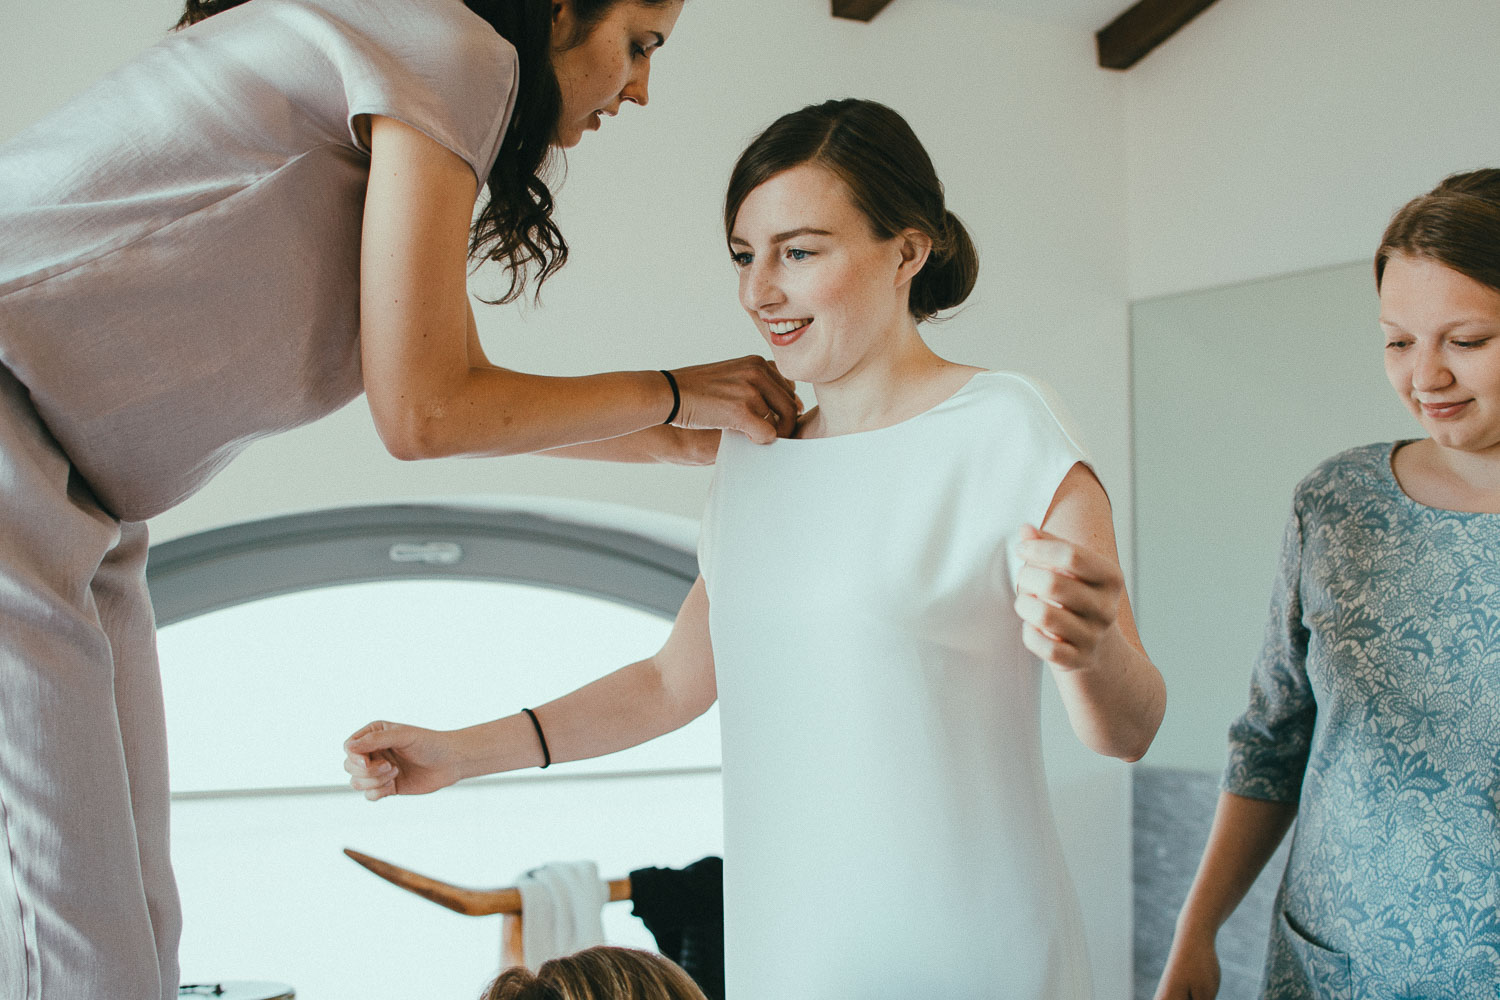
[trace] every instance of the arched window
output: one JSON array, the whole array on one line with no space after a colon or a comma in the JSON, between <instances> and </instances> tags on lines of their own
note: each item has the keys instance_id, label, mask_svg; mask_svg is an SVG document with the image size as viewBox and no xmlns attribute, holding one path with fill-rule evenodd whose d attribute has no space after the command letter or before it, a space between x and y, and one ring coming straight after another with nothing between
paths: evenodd
<instances>
[{"instance_id":1,"label":"arched window","mask_svg":"<svg viewBox=\"0 0 1500 1000\"><path fill-rule=\"evenodd\" d=\"M609 757L469 781L432 796L367 801L347 788L340 742L375 717L451 729L536 705L658 649L697 571L690 549L641 532L527 511L436 505L389 505L320 512L233 526L154 546L147 571L158 616L173 782L173 853L187 917L182 952L184 981L245 979L285 981L307 997L475 996L499 963L499 918L461 917L380 881L341 856L346 845L447 880L478 886L510 885L524 869L553 860L596 859L605 878L648 866L680 866L722 849L717 710L663 740ZM651 937L629 914L629 903L606 907L606 932L612 941L650 947Z\"/></svg>"}]
</instances>

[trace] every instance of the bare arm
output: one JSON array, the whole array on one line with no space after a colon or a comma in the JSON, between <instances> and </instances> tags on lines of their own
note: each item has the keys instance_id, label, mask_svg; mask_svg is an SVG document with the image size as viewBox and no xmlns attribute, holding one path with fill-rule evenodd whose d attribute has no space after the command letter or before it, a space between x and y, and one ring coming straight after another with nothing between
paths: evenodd
<instances>
[{"instance_id":1,"label":"bare arm","mask_svg":"<svg viewBox=\"0 0 1500 1000\"><path fill-rule=\"evenodd\" d=\"M478 184L472 171L459 157L408 125L378 115L370 120L372 157L365 207L361 259L361 354L367 395L376 426L389 451L399 458L526 453L617 438L659 426L672 407L671 389L658 371L618 372L569 379L530 375L472 361L469 348L472 316L467 295L468 231ZM751 357L680 370L683 403L677 425L692 429L732 428L763 444L793 430L797 407L789 384L763 358ZM656 432L658 442L672 442L664 432ZM621 454L639 453L635 442ZM607 446L600 455L615 457Z\"/></svg>"},{"instance_id":2,"label":"bare arm","mask_svg":"<svg viewBox=\"0 0 1500 1000\"><path fill-rule=\"evenodd\" d=\"M1220 928L1238 906L1282 840L1297 812L1296 804L1252 799L1224 791L1220 796L1202 860L1179 917L1168 961L1156 994L1156 1000L1212 1000L1219 986L1219 969L1214 941Z\"/></svg>"},{"instance_id":3,"label":"bare arm","mask_svg":"<svg viewBox=\"0 0 1500 1000\"><path fill-rule=\"evenodd\" d=\"M543 450L539 454L556 457L636 463L663 462L690 465L711 465L715 461L721 432L717 430L693 429L659 424L639 431L613 438ZM468 314L467 349L471 369L495 368L484 353L471 308Z\"/></svg>"},{"instance_id":4,"label":"bare arm","mask_svg":"<svg viewBox=\"0 0 1500 1000\"><path fill-rule=\"evenodd\" d=\"M1059 486L1042 528L1018 547L1025 564L1018 578L1017 613L1024 619L1023 641L1051 667L1073 728L1082 742L1097 752L1134 762L1143 756L1157 732L1165 710L1166 692L1161 675L1144 651L1136 629L1119 565L1108 498L1092 472L1080 463L1074 465Z\"/></svg>"},{"instance_id":5,"label":"bare arm","mask_svg":"<svg viewBox=\"0 0 1500 1000\"><path fill-rule=\"evenodd\" d=\"M651 657L626 666L534 710L545 736L553 763L600 756L640 744L684 725L706 712L717 697L708 627L708 601L701 577L690 591L661 650ZM352 776L351 784L374 800L390 794L420 794L437 790L463 778L543 765L541 744L528 717L521 712L481 724L453 731L437 731L381 721L369 724L347 740L345 768Z\"/></svg>"},{"instance_id":6,"label":"bare arm","mask_svg":"<svg viewBox=\"0 0 1500 1000\"><path fill-rule=\"evenodd\" d=\"M660 652L647 659L627 666L534 710L546 735L553 761L562 762L599 756L637 745L683 726L706 712L717 696L708 626L708 601L701 577L689 593ZM464 777L537 764L536 735L525 716L519 719L525 729L519 753L488 754L484 748L501 743L493 737L517 727L505 719L460 731L470 749L471 764Z\"/></svg>"},{"instance_id":7,"label":"bare arm","mask_svg":"<svg viewBox=\"0 0 1500 1000\"><path fill-rule=\"evenodd\" d=\"M712 465L716 458L721 430L692 430L675 427L654 427L616 438L544 450L537 454L554 457L634 463L663 462L684 465Z\"/></svg>"}]
</instances>

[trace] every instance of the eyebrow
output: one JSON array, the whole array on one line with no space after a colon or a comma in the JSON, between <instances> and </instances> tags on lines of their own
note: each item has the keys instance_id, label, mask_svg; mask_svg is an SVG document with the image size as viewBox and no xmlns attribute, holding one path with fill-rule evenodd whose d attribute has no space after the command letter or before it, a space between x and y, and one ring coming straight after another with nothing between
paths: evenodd
<instances>
[{"instance_id":1,"label":"eyebrow","mask_svg":"<svg viewBox=\"0 0 1500 1000\"><path fill-rule=\"evenodd\" d=\"M1472 316L1451 321L1438 327L1437 333L1441 335L1472 326L1484 327L1495 323L1492 317ZM1397 322L1381 315L1378 320L1379 325L1404 333L1409 332Z\"/></svg>"},{"instance_id":2,"label":"eyebrow","mask_svg":"<svg viewBox=\"0 0 1500 1000\"><path fill-rule=\"evenodd\" d=\"M813 227L800 227L795 229L776 234L772 237L770 242L774 244L781 243L798 236L807 235L830 236L835 235L830 231ZM730 243L750 246L749 242L738 236L731 236Z\"/></svg>"}]
</instances>

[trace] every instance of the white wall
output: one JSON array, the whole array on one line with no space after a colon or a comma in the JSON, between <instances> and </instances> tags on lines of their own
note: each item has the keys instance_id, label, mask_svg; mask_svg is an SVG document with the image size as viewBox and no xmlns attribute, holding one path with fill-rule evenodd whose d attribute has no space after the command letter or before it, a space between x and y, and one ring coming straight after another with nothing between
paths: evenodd
<instances>
[{"instance_id":1,"label":"white wall","mask_svg":"<svg viewBox=\"0 0 1500 1000\"><path fill-rule=\"evenodd\" d=\"M724 181L739 147L775 116L815 100L854 95L884 100L906 115L931 150L955 211L971 226L984 264L971 304L950 322L929 328L937 350L960 361L1027 372L1050 381L1065 399L1113 494L1120 525L1129 524L1123 80L1094 66L1092 37L1083 29L1038 23L939 0L900 0L869 25L832 20L823 0L691 0L668 47L656 59L650 109L630 109L575 150L558 215L576 254L537 310L476 308L485 348L498 364L548 374L669 367L764 350L735 301L735 285L718 223ZM383 454L361 402L318 424L256 445L200 494L152 524L157 541L235 521L300 509L395 499L502 493L612 501L695 517L709 478L708 470L609 466L531 458L399 464ZM1125 996L1129 978L1128 792L1124 769L1087 754L1058 726L1055 700L1048 708L1057 752L1049 748L1062 830L1088 912L1100 1000ZM22 30L0 43L0 92L25 97L0 110L1 140L152 39L177 13L168 0L85 0L65 8L37 7Z\"/></svg>"},{"instance_id":2,"label":"white wall","mask_svg":"<svg viewBox=\"0 0 1500 1000\"><path fill-rule=\"evenodd\" d=\"M1370 258L1391 212L1450 173L1500 163L1500 76L1494 71L1500 44L1500 5L1491 0L1443 0L1437 3L1379 0L1220 0L1125 76L1131 299L1137 299Z\"/></svg>"},{"instance_id":3,"label":"white wall","mask_svg":"<svg viewBox=\"0 0 1500 1000\"><path fill-rule=\"evenodd\" d=\"M1245 710L1250 674L1266 632L1270 590L1278 573L1282 538L1296 484L1323 459L1356 445L1418 436L1421 431L1386 382L1370 267L1362 262L1136 302L1133 311L1132 345L1135 401L1136 568L1136 611L1155 662L1169 683L1171 709L1149 754L1152 764L1218 772L1227 760L1227 727Z\"/></svg>"}]
</instances>

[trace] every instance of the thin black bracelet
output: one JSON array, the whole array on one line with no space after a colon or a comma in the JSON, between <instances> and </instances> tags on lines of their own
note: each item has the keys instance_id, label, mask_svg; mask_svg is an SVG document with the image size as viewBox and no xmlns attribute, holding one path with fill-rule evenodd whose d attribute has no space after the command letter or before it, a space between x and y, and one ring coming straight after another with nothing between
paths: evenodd
<instances>
[{"instance_id":1,"label":"thin black bracelet","mask_svg":"<svg viewBox=\"0 0 1500 1000\"><path fill-rule=\"evenodd\" d=\"M681 397L679 388L675 378L668 370L660 370L660 373L664 375L668 382L673 394L673 404L670 413L662 425L670 425L678 414L681 403Z\"/></svg>"},{"instance_id":2,"label":"thin black bracelet","mask_svg":"<svg viewBox=\"0 0 1500 1000\"><path fill-rule=\"evenodd\" d=\"M544 758L544 764L540 767L544 769L550 766L551 762L550 752L541 726L534 712L529 708L523 708L522 710L529 718L535 730L540 743Z\"/></svg>"}]
</instances>

